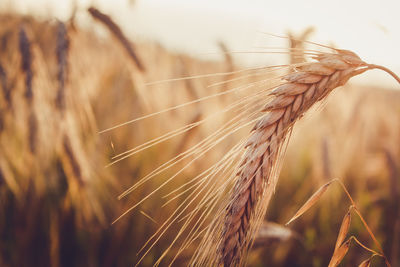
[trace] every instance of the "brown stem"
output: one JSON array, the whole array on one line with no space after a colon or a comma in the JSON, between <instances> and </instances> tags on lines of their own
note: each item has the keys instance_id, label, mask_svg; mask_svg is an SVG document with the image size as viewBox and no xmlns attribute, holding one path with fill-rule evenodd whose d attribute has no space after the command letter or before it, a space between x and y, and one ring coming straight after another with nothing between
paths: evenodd
<instances>
[{"instance_id":1,"label":"brown stem","mask_svg":"<svg viewBox=\"0 0 400 267\"><path fill-rule=\"evenodd\" d=\"M385 260L386 265L390 267L391 266L388 260L383 251L383 249L379 242L376 238L375 236L368 225L359 211L355 203L347 189L343 183L343 182L338 179L333 179L335 180L340 184L342 188L345 192L349 199L352 204L354 210L362 222L364 226L373 240L375 244L378 248L382 256Z\"/></svg>"},{"instance_id":2,"label":"brown stem","mask_svg":"<svg viewBox=\"0 0 400 267\"><path fill-rule=\"evenodd\" d=\"M394 72L387 68L383 66L372 64L368 64L368 69L379 69L384 71L391 75L400 85L400 80L399 76L397 76Z\"/></svg>"},{"instance_id":3,"label":"brown stem","mask_svg":"<svg viewBox=\"0 0 400 267\"><path fill-rule=\"evenodd\" d=\"M351 236L350 239L352 239L360 246L366 250L372 253L374 254L372 255L375 255L385 258L383 255L376 251L366 246L361 242L354 236Z\"/></svg>"}]
</instances>

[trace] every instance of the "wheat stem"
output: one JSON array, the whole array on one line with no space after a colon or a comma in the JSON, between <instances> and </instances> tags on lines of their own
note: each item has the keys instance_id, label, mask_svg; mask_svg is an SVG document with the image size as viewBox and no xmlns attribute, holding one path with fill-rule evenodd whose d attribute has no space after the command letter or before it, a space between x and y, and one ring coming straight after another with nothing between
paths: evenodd
<instances>
[{"instance_id":1,"label":"wheat stem","mask_svg":"<svg viewBox=\"0 0 400 267\"><path fill-rule=\"evenodd\" d=\"M367 65L369 69L379 69L384 71L391 75L400 85L400 77L395 74L394 72L387 68L383 66L379 65L371 64L369 64Z\"/></svg>"}]
</instances>

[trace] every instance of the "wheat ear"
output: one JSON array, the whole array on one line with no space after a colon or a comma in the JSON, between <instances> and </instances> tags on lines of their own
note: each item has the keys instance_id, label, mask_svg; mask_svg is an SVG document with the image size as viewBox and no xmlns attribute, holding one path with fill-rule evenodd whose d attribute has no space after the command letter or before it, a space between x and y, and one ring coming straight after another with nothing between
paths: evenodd
<instances>
[{"instance_id":1,"label":"wheat ear","mask_svg":"<svg viewBox=\"0 0 400 267\"><path fill-rule=\"evenodd\" d=\"M219 262L225 266L243 265L249 248L259 224L266 212L267 206L274 189L279 171L278 163L283 145L293 124L314 104L323 99L335 88L344 84L352 77L374 67L363 62L355 53L345 50L336 50L335 54L321 54L314 57L315 61L303 64L295 68L293 72L283 77L286 82L272 90L271 94L275 96L261 111L266 113L256 124L251 133L248 141L245 146L246 150L237 173L238 178L235 184L224 216L220 240L218 246Z\"/></svg>"}]
</instances>

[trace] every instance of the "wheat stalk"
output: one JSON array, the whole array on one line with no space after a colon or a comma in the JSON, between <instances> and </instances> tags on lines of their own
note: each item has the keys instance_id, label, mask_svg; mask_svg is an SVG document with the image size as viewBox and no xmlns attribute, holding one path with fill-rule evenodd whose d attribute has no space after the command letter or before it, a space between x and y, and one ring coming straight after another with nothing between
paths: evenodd
<instances>
[{"instance_id":1,"label":"wheat stalk","mask_svg":"<svg viewBox=\"0 0 400 267\"><path fill-rule=\"evenodd\" d=\"M28 103L31 104L33 100L34 95L32 85L33 74L32 69L32 52L31 43L24 28L22 27L21 26L19 33L19 48L21 56L21 68L24 73L25 73L25 86L26 84L25 96Z\"/></svg>"},{"instance_id":2,"label":"wheat stalk","mask_svg":"<svg viewBox=\"0 0 400 267\"><path fill-rule=\"evenodd\" d=\"M67 78L68 64L68 57L69 41L67 29L64 23L60 22L59 21L57 29L57 35L56 52L58 67L57 72L58 86L58 90L56 98L56 105L58 109L63 110L65 109L65 87Z\"/></svg>"},{"instance_id":3,"label":"wheat stalk","mask_svg":"<svg viewBox=\"0 0 400 267\"><path fill-rule=\"evenodd\" d=\"M34 96L33 85L33 70L32 66L33 60L32 45L24 28L21 26L19 33L19 48L21 56L21 69L25 76L25 97L28 105L32 110L28 116L28 127L29 131L28 135L30 151L34 154L37 148L38 127L38 123L36 115L33 109Z\"/></svg>"},{"instance_id":4,"label":"wheat stalk","mask_svg":"<svg viewBox=\"0 0 400 267\"><path fill-rule=\"evenodd\" d=\"M103 13L99 10L93 7L89 7L88 11L93 17L103 23L120 42L127 52L130 57L141 72L145 72L146 71L145 67L135 51L133 45L129 40L124 34L118 25L113 21L111 17Z\"/></svg>"},{"instance_id":5,"label":"wheat stalk","mask_svg":"<svg viewBox=\"0 0 400 267\"><path fill-rule=\"evenodd\" d=\"M365 63L353 52L345 50L336 50L335 54L322 53L314 56L315 61L298 65L294 70L282 79L287 81L270 92L275 97L260 112L266 112L255 125L245 146L246 150L237 171L237 177L222 219L216 219L215 224L204 238L193 260L193 265L209 265L222 264L226 266L235 266L244 264L249 249L260 224L265 215L268 203L275 189L279 172L280 161L284 146L294 123L312 106L326 97L333 89L344 84L352 77L374 68L385 69L382 67ZM206 244L210 242L215 243L213 252L212 245ZM393 76L399 81L398 77L389 72Z\"/></svg>"}]
</instances>

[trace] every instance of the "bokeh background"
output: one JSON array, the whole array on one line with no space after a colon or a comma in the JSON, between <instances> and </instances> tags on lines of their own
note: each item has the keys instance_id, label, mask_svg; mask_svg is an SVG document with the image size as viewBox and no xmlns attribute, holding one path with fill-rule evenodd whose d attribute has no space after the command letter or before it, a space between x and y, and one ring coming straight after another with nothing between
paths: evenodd
<instances>
[{"instance_id":1,"label":"bokeh background","mask_svg":"<svg viewBox=\"0 0 400 267\"><path fill-rule=\"evenodd\" d=\"M100 134L102 130L135 118L256 81L261 77L234 72L244 68L293 63L296 59L285 53L269 53L265 47L291 48L295 47L316 48L296 42L292 38L308 40L357 52L365 61L383 65L400 74L399 1L334 1L277 2L263 1L54 1L2 0L0 7L0 266L134 266L141 257L139 250L162 223L177 207L185 196L180 196L165 207L163 196L185 183L222 157L250 128L246 128L229 137L179 174L176 179L114 224L112 222L189 162L185 160L148 182L122 200L118 200L117 196L155 168L203 140L233 115L224 114L172 139L154 146L108 167L116 155L190 123L194 123L222 109L244 95L228 94L168 112ZM400 266L400 187L400 86L386 74L373 71L356 78L329 97L328 101L308 114L295 127L284 162L278 187L261 231L249 256L248 266L327 266L333 251L342 219L351 204L339 186L334 183L317 205L288 227L284 225L296 211L320 186L334 178L342 179L393 266ZM152 266L174 238L180 226L178 222L160 240L139 265ZM342 266L355 266L372 254L353 243L343 262ZM349 232L370 248L377 249L359 219L355 215ZM195 246L187 249L173 265L186 266ZM217 73L197 79L160 82L167 79ZM372 266L383 266L383 261L375 256ZM172 251L160 265L165 266L174 255ZM285 39L272 36L268 33L289 36ZM210 85L234 79L216 86Z\"/></svg>"}]
</instances>

